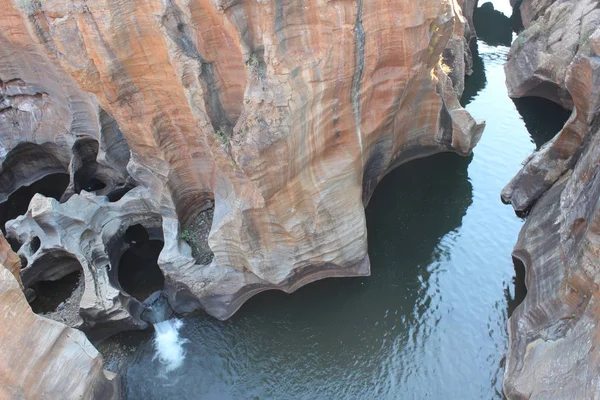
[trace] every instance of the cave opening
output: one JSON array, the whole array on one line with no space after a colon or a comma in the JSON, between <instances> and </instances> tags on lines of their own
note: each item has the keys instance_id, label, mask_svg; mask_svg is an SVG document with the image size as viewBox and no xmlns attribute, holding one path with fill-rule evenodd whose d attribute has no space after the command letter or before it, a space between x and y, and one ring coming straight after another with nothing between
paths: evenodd
<instances>
[{"instance_id":1,"label":"cave opening","mask_svg":"<svg viewBox=\"0 0 600 400\"><path fill-rule=\"evenodd\" d=\"M72 296L82 280L82 273L80 269L79 271L72 272L57 280L46 280L38 282L30 287L35 291L35 298L30 304L33 311L38 314L43 314L62 311L66 308L66 303L69 302Z\"/></svg>"},{"instance_id":2,"label":"cave opening","mask_svg":"<svg viewBox=\"0 0 600 400\"><path fill-rule=\"evenodd\" d=\"M542 97L524 97L520 98L512 99L527 128L532 140L535 143L537 151L547 142L553 138L563 127L573 111L564 108L560 105L552 101Z\"/></svg>"},{"instance_id":3,"label":"cave opening","mask_svg":"<svg viewBox=\"0 0 600 400\"><path fill-rule=\"evenodd\" d=\"M510 317L518 306L523 302L527 294L526 279L526 271L524 263L517 257L513 256L512 258L514 266L515 272L515 276L513 277L514 291L513 295L508 297L508 316Z\"/></svg>"},{"instance_id":4,"label":"cave opening","mask_svg":"<svg viewBox=\"0 0 600 400\"><path fill-rule=\"evenodd\" d=\"M85 279L81 263L73 255L61 250L57 250L46 253L31 264L23 267L21 275L30 306L34 312L50 319L65 323L70 326L75 326L80 322L79 309L85 286Z\"/></svg>"},{"instance_id":5,"label":"cave opening","mask_svg":"<svg viewBox=\"0 0 600 400\"><path fill-rule=\"evenodd\" d=\"M10 195L6 201L0 204L0 221L2 233L6 234L5 227L6 222L26 213L32 198L38 193L54 199L59 200L65 191L69 183L69 175L65 173L56 173L45 176L28 186L22 186Z\"/></svg>"},{"instance_id":6,"label":"cave opening","mask_svg":"<svg viewBox=\"0 0 600 400\"><path fill-rule=\"evenodd\" d=\"M150 236L147 230L140 223L129 227L125 233L123 239L128 248L121 256L118 265L118 280L120 285L123 290L140 301L144 301L151 294L164 288L164 276L158 265L158 257L164 245L163 241Z\"/></svg>"}]
</instances>

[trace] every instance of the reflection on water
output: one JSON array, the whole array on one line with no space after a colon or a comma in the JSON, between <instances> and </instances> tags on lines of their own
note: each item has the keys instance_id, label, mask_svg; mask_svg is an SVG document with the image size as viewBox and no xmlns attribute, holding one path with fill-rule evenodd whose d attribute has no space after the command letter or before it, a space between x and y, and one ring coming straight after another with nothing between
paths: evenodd
<instances>
[{"instance_id":1,"label":"reflection on water","mask_svg":"<svg viewBox=\"0 0 600 400\"><path fill-rule=\"evenodd\" d=\"M108 358L108 367L123 373L127 399L252 399L265 398L288 399L501 399L502 362L507 346L506 324L510 305L518 301L513 282L515 272L510 254L523 221L498 199L501 189L519 169L522 161L536 147L505 88L503 66L509 48L493 47L481 41L475 51L475 72L468 80L463 102L477 119L487 119L487 128L472 158L462 158L452 154L443 154L405 164L389 174L378 186L366 211L372 272L372 277L318 281L290 295L278 292L265 292L251 299L230 321L222 322L206 317L187 318L179 333L185 340L186 361L164 379L159 361L155 359L151 332L125 334L102 343L100 349Z\"/></svg>"}]
</instances>

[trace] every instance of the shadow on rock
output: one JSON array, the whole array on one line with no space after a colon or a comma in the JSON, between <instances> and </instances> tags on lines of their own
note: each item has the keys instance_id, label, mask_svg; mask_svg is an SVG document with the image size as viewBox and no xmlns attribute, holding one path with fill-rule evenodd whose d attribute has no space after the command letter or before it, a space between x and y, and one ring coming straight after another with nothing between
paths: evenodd
<instances>
[{"instance_id":1,"label":"shadow on rock","mask_svg":"<svg viewBox=\"0 0 600 400\"><path fill-rule=\"evenodd\" d=\"M485 2L481 7L475 9L474 16L474 24L478 37L490 45L495 46L501 45L509 47L512 42L512 28L511 19L499 11L495 10L493 4L489 2Z\"/></svg>"}]
</instances>

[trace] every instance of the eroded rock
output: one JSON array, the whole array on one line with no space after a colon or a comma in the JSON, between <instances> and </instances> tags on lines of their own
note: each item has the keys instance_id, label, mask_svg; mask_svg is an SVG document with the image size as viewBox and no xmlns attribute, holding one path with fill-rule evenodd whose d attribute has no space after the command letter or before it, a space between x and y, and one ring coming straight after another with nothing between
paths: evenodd
<instances>
[{"instance_id":1,"label":"eroded rock","mask_svg":"<svg viewBox=\"0 0 600 400\"><path fill-rule=\"evenodd\" d=\"M512 255L524 264L526 271L527 296L509 320L509 344L504 383L505 394L510 399L597 399L600 393L598 341L600 337L598 303L600 276L600 16L600 4L596 1L576 1L550 2L524 0L521 9L527 29L513 45L506 68L508 88L513 96L538 95L573 108L573 113L561 131L527 160L523 168L504 190L502 196L504 200L510 202L519 214L531 211Z\"/></svg>"},{"instance_id":2,"label":"eroded rock","mask_svg":"<svg viewBox=\"0 0 600 400\"><path fill-rule=\"evenodd\" d=\"M474 36L470 20L472 2L428 0L424 3L367 1L315 3L303 8L296 3L264 2L153 1L134 7L129 3L48 0L21 11L19 25L27 27L48 58L56 62L85 90L96 95L103 111L115 118L132 152L126 169L146 191L162 221L164 247L159 260L169 297L178 312L201 307L219 318L228 318L250 295L266 289L293 290L309 282L327 277L369 274L364 206L384 173L403 162L446 150L468 155L480 136L484 125L475 122L457 101L470 60L466 40ZM207 243L214 257L201 258L197 265L180 236L214 201L214 214ZM43 210L45 223L60 232L71 223L58 223L63 217L74 218L78 213L54 203ZM63 199L77 192L78 160L94 160L93 149L71 146L74 155L70 164L73 184ZM114 307L117 289L93 307L83 297L83 314L101 316L88 310ZM69 251L81 258L84 273L93 258L82 243L71 242ZM41 254L55 247L68 247L51 237L68 237L63 232L42 237ZM29 242L35 225L22 219L13 229L24 240ZM112 253L105 241L102 258ZM82 171L98 171L92 163ZM99 209L111 208L93 199ZM99 142L107 157L112 153ZM459 5L467 9L466 20ZM80 218L104 214L100 211Z\"/></svg>"},{"instance_id":3,"label":"eroded rock","mask_svg":"<svg viewBox=\"0 0 600 400\"><path fill-rule=\"evenodd\" d=\"M0 327L0 374L1 378L0 391L0 398L5 399L85 399L120 399L119 379L113 373L102 370L102 358L82 332L34 314L28 304L17 280L9 269L18 258L11 250L4 238L0 236Z\"/></svg>"},{"instance_id":4,"label":"eroded rock","mask_svg":"<svg viewBox=\"0 0 600 400\"><path fill-rule=\"evenodd\" d=\"M9 1L3 1L0 5L3 26L8 27L0 32L0 209L9 197L20 189L29 186L34 188L27 199L21 197L17 200L27 204L36 189L51 197L66 199L73 194L82 190L94 191L101 195L109 194L134 184L125 169L129 160L129 149L114 119L101 109L95 96L80 89L75 80L61 69L57 61L59 54L47 52L32 39L19 6L28 2L19 2L16 6ZM44 177L69 174L69 184L59 193L55 193L59 185L44 189L36 186ZM103 181L103 190L89 184ZM0 220L3 231L6 220L14 214Z\"/></svg>"}]
</instances>

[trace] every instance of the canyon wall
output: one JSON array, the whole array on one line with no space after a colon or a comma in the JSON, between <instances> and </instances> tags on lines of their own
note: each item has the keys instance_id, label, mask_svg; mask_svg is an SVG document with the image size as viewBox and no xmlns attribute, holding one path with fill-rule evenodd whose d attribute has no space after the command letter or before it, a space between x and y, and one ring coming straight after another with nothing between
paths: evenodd
<instances>
[{"instance_id":1,"label":"canyon wall","mask_svg":"<svg viewBox=\"0 0 600 400\"><path fill-rule=\"evenodd\" d=\"M559 1L525 0L519 5L525 29L513 43L506 66L508 90L512 97L533 96L545 97L573 110L572 115L558 134L525 162L522 169L502 192L502 199L511 203L517 212L528 217L513 253L516 260L525 266L527 295L509 320L509 343L504 382L505 395L510 399L598 399L600 395L600 289L600 15L600 5L597 0Z\"/></svg>"},{"instance_id":2,"label":"canyon wall","mask_svg":"<svg viewBox=\"0 0 600 400\"><path fill-rule=\"evenodd\" d=\"M146 326L138 317L141 304L122 289L116 277L119 257L128 248L122 237L132 224L142 225L165 243L158 261L171 304L181 313L201 308L217 318L227 318L255 293L269 289L292 291L312 281L328 277L365 275L369 274L364 208L380 179L397 164L445 150L468 155L484 129L457 102L471 64L467 43L475 36L457 1L294 1L148 0L139 2L38 0L0 1L4 55L0 72L9 105L0 115L6 135L0 136L5 155L2 169L14 188L31 183L8 170L37 171L29 180L57 171L70 174L69 189L57 200L35 195L27 212L5 225L10 238L22 244L19 253L27 262L26 286L42 279L58 279L66 272L56 267L61 263L84 270L85 291L81 301L81 329ZM204 235L191 229L211 217L206 239L204 258L195 257L188 243ZM35 164L40 154L51 156L53 169L39 172ZM19 149L33 144L44 149L28 157L19 156ZM22 132L10 129L8 116L17 121L28 120Z\"/></svg>"}]
</instances>

